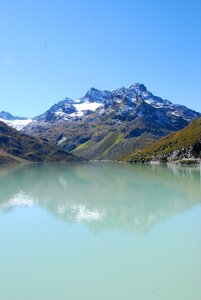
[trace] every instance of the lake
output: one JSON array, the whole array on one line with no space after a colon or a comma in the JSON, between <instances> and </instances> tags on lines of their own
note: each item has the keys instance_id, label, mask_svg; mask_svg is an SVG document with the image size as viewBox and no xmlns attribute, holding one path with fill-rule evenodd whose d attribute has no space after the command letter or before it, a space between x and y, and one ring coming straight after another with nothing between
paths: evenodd
<instances>
[{"instance_id":1,"label":"lake","mask_svg":"<svg viewBox=\"0 0 201 300\"><path fill-rule=\"evenodd\" d=\"M0 167L0 300L143 300L201 300L201 177L200 166L185 167L172 165L162 166L130 165L106 162L102 163L38 164Z\"/></svg>"}]
</instances>

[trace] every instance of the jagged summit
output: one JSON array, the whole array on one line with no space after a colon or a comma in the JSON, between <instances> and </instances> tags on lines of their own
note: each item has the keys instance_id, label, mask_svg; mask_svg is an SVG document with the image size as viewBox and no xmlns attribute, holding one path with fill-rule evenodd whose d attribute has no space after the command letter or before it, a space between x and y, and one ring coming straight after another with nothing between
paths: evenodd
<instances>
[{"instance_id":1,"label":"jagged summit","mask_svg":"<svg viewBox=\"0 0 201 300\"><path fill-rule=\"evenodd\" d=\"M80 99L84 100L85 100L85 99L91 102L96 102L101 103L108 99L110 97L111 93L110 91L104 90L102 91L97 89L93 87L89 89L83 98Z\"/></svg>"},{"instance_id":2,"label":"jagged summit","mask_svg":"<svg viewBox=\"0 0 201 300\"><path fill-rule=\"evenodd\" d=\"M10 113L5 111L1 111L0 114L0 118L6 120L25 120L29 118L25 117L14 116Z\"/></svg>"},{"instance_id":3,"label":"jagged summit","mask_svg":"<svg viewBox=\"0 0 201 300\"><path fill-rule=\"evenodd\" d=\"M60 101L60 103L65 102L72 102L73 100L71 98L67 97L65 99Z\"/></svg>"},{"instance_id":4,"label":"jagged summit","mask_svg":"<svg viewBox=\"0 0 201 300\"><path fill-rule=\"evenodd\" d=\"M147 91L147 89L145 85L140 83L133 83L130 87L129 89L135 89L143 92Z\"/></svg>"},{"instance_id":5,"label":"jagged summit","mask_svg":"<svg viewBox=\"0 0 201 300\"><path fill-rule=\"evenodd\" d=\"M14 120L14 116L12 114L5 111L1 111L0 114L0 118L4 119L5 120Z\"/></svg>"},{"instance_id":6,"label":"jagged summit","mask_svg":"<svg viewBox=\"0 0 201 300\"><path fill-rule=\"evenodd\" d=\"M22 120L22 118L17 119L10 114L5 112L0 113L0 118L8 124L20 130L22 129L28 134L31 128L39 128L42 132L45 124L51 124L56 126L58 122L76 122L81 119L85 120L90 115L107 118L111 117L111 113L112 111L116 119L121 121L133 118L140 115L148 114L148 111L154 111L158 119L159 117L161 124L167 118L172 125L176 123L185 125L200 115L200 114L181 105L176 105L169 101L154 95L149 91L147 89L145 85L141 83L133 83L129 88L122 87L112 91L105 90L101 90L91 87L84 96L77 99L71 99L67 97L63 100L56 103L45 112L42 114L32 119L28 119Z\"/></svg>"},{"instance_id":7,"label":"jagged summit","mask_svg":"<svg viewBox=\"0 0 201 300\"><path fill-rule=\"evenodd\" d=\"M96 93L101 93L99 92L101 91L93 87L91 87L87 92L85 95L85 97L89 97L90 96L98 94Z\"/></svg>"},{"instance_id":8,"label":"jagged summit","mask_svg":"<svg viewBox=\"0 0 201 300\"><path fill-rule=\"evenodd\" d=\"M201 114L181 105L176 105L169 101L154 95L141 83L134 83L129 88L123 87L119 88L113 91L101 90L94 88L88 90L84 97L73 100L66 99L54 105L42 115L36 118L27 126L22 130L27 134L49 139L57 144L63 149L72 151L79 156L89 159L117 159L137 149L144 147L152 141L160 138L172 132L183 128L187 125L194 119L201 116Z\"/></svg>"}]
</instances>

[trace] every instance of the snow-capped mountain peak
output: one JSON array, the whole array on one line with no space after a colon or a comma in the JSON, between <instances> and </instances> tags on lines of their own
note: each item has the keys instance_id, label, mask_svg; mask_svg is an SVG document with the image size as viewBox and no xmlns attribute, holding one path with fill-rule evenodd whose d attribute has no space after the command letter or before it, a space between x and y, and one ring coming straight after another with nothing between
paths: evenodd
<instances>
[{"instance_id":1,"label":"snow-capped mountain peak","mask_svg":"<svg viewBox=\"0 0 201 300\"><path fill-rule=\"evenodd\" d=\"M135 83L131 85L129 89L132 90L138 90L142 92L148 91L147 90L147 89L145 85L140 83Z\"/></svg>"},{"instance_id":2,"label":"snow-capped mountain peak","mask_svg":"<svg viewBox=\"0 0 201 300\"><path fill-rule=\"evenodd\" d=\"M14 128L18 130L20 130L33 121L32 120L32 119L24 117L13 116L13 115L5 111L1 111L0 114L0 121L1 121Z\"/></svg>"},{"instance_id":3,"label":"snow-capped mountain peak","mask_svg":"<svg viewBox=\"0 0 201 300\"><path fill-rule=\"evenodd\" d=\"M80 99L83 100L88 100L90 102L95 102L102 103L106 100L111 96L111 92L106 90L101 91L101 90L96 89L92 87L92 88L89 89L86 94L83 98Z\"/></svg>"},{"instance_id":4,"label":"snow-capped mountain peak","mask_svg":"<svg viewBox=\"0 0 201 300\"><path fill-rule=\"evenodd\" d=\"M0 118L9 125L18 129L19 130L31 122L31 126L38 126L39 123L42 129L44 123L49 123L54 124L57 122L64 122L80 120L92 114L103 115L107 115L109 116L112 110L118 120L123 120L132 115L132 119L136 115L142 114L149 110L156 109L156 115L165 115L169 118L182 118L185 122L189 122L200 115L200 114L181 105L176 105L169 101L153 95L150 91L148 91L145 85L140 83L133 83L129 88L123 87L117 89L113 91L103 90L99 90L93 87L88 90L84 97L79 98L75 100L66 97L65 99L56 103L45 112L42 114L32 119L15 117L8 113L4 112L0 112ZM135 109L140 106L143 106L137 110Z\"/></svg>"},{"instance_id":5,"label":"snow-capped mountain peak","mask_svg":"<svg viewBox=\"0 0 201 300\"><path fill-rule=\"evenodd\" d=\"M24 133L52 140L56 144L63 149L70 151L74 150L76 154L87 159L118 159L127 154L134 149L138 149L155 140L172 132L185 127L191 121L201 115L201 114L181 105L176 105L169 101L154 95L142 84L138 83L134 83L128 88L122 87L113 91L102 91L92 88L83 97L76 100L65 100L56 104L46 112L41 120L36 119L36 123L26 126L23 130Z\"/></svg>"}]
</instances>

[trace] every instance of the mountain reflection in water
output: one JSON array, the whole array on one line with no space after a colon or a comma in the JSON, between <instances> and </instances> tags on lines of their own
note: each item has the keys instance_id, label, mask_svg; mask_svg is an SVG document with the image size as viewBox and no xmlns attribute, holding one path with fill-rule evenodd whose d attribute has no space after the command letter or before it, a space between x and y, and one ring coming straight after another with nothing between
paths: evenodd
<instances>
[{"instance_id":1,"label":"mountain reflection in water","mask_svg":"<svg viewBox=\"0 0 201 300\"><path fill-rule=\"evenodd\" d=\"M36 206L46 210L56 217L69 223L80 222L86 223L93 232L97 232L108 229L144 234L149 232L153 226L170 217L201 204L201 191L200 170L200 166L188 167L181 167L173 165L166 166L131 165L112 163L71 163L67 164L34 164L22 166L1 166L0 171L0 212L7 213L18 207L29 207Z\"/></svg>"}]
</instances>

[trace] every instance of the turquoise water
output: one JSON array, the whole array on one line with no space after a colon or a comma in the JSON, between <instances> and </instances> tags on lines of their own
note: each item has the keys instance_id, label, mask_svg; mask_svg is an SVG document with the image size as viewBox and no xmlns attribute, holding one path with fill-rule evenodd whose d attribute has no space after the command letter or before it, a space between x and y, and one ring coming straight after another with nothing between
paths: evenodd
<instances>
[{"instance_id":1,"label":"turquoise water","mask_svg":"<svg viewBox=\"0 0 201 300\"><path fill-rule=\"evenodd\" d=\"M0 300L105 300L201 300L201 178L200 167L153 166L131 165L108 163L82 163L62 165L56 164L0 167Z\"/></svg>"}]
</instances>

